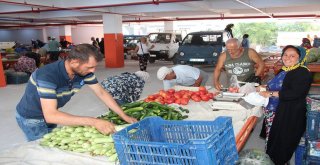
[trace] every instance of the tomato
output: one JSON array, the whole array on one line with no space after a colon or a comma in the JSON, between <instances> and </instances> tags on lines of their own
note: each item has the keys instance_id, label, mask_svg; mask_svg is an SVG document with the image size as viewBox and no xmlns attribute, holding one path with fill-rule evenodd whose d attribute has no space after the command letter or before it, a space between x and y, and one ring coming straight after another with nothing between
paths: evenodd
<instances>
[{"instance_id":1,"label":"tomato","mask_svg":"<svg viewBox=\"0 0 320 165\"><path fill-rule=\"evenodd\" d=\"M183 98L181 97L183 96L179 93L174 93L174 97L177 99Z\"/></svg>"},{"instance_id":2,"label":"tomato","mask_svg":"<svg viewBox=\"0 0 320 165\"><path fill-rule=\"evenodd\" d=\"M162 100L163 100L165 99L161 96L159 96L155 99Z\"/></svg>"},{"instance_id":3,"label":"tomato","mask_svg":"<svg viewBox=\"0 0 320 165\"><path fill-rule=\"evenodd\" d=\"M207 97L208 95L209 99L211 99L215 96L214 95L213 93L207 93Z\"/></svg>"},{"instance_id":4,"label":"tomato","mask_svg":"<svg viewBox=\"0 0 320 165\"><path fill-rule=\"evenodd\" d=\"M209 101L210 98L206 95L201 95L201 100L204 101Z\"/></svg>"},{"instance_id":5,"label":"tomato","mask_svg":"<svg viewBox=\"0 0 320 165\"><path fill-rule=\"evenodd\" d=\"M194 91L192 95L196 95L199 96L200 94L200 92L198 91L195 92Z\"/></svg>"},{"instance_id":6,"label":"tomato","mask_svg":"<svg viewBox=\"0 0 320 165\"><path fill-rule=\"evenodd\" d=\"M190 99L191 96L189 94L185 94L181 97L183 98Z\"/></svg>"},{"instance_id":7,"label":"tomato","mask_svg":"<svg viewBox=\"0 0 320 165\"><path fill-rule=\"evenodd\" d=\"M207 90L206 87L202 86L200 86L199 89L199 91L206 91Z\"/></svg>"},{"instance_id":8,"label":"tomato","mask_svg":"<svg viewBox=\"0 0 320 165\"><path fill-rule=\"evenodd\" d=\"M175 90L174 89L170 89L166 92L173 94L175 93Z\"/></svg>"},{"instance_id":9,"label":"tomato","mask_svg":"<svg viewBox=\"0 0 320 165\"><path fill-rule=\"evenodd\" d=\"M199 91L200 95L204 95L208 93L207 91Z\"/></svg>"},{"instance_id":10,"label":"tomato","mask_svg":"<svg viewBox=\"0 0 320 165\"><path fill-rule=\"evenodd\" d=\"M189 99L187 98L182 98L181 101L181 105L187 105L189 101Z\"/></svg>"},{"instance_id":11,"label":"tomato","mask_svg":"<svg viewBox=\"0 0 320 165\"><path fill-rule=\"evenodd\" d=\"M171 104L175 102L176 101L172 98L168 98L170 99L166 99L165 101L167 104Z\"/></svg>"},{"instance_id":12,"label":"tomato","mask_svg":"<svg viewBox=\"0 0 320 165\"><path fill-rule=\"evenodd\" d=\"M149 94L148 99L153 99L151 100L155 99L155 96L154 95L150 95Z\"/></svg>"},{"instance_id":13,"label":"tomato","mask_svg":"<svg viewBox=\"0 0 320 165\"><path fill-rule=\"evenodd\" d=\"M181 104L181 99L179 98L177 99L176 99L174 103L179 104Z\"/></svg>"},{"instance_id":14,"label":"tomato","mask_svg":"<svg viewBox=\"0 0 320 165\"><path fill-rule=\"evenodd\" d=\"M200 100L202 99L198 96L196 95L192 95L194 96L190 96L192 97L190 98L196 102L202 101Z\"/></svg>"}]
</instances>

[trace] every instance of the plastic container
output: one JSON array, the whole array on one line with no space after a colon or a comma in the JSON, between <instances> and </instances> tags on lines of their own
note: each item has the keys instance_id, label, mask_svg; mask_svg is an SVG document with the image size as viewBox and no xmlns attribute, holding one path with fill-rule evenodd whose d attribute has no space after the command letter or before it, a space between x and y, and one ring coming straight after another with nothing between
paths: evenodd
<instances>
[{"instance_id":1,"label":"plastic container","mask_svg":"<svg viewBox=\"0 0 320 165\"><path fill-rule=\"evenodd\" d=\"M298 145L298 146L295 151L295 165L304 165L305 159L305 155L306 149L305 145Z\"/></svg>"},{"instance_id":2,"label":"plastic container","mask_svg":"<svg viewBox=\"0 0 320 165\"><path fill-rule=\"evenodd\" d=\"M9 72L6 74L7 78L7 84L20 84L28 82L28 81L30 77L30 75L26 73L22 72Z\"/></svg>"},{"instance_id":3,"label":"plastic container","mask_svg":"<svg viewBox=\"0 0 320 165\"><path fill-rule=\"evenodd\" d=\"M306 131L307 137L309 140L320 139L320 95L309 95L307 98L307 127Z\"/></svg>"},{"instance_id":4,"label":"plastic container","mask_svg":"<svg viewBox=\"0 0 320 165\"><path fill-rule=\"evenodd\" d=\"M126 165L130 164L141 165L150 164L154 165L165 164L177 164L200 165L233 165L238 159L238 154L236 148L235 140L231 118L229 117L219 117L213 121L168 121L158 117L149 117L118 132L113 135L114 142L118 157L121 165Z\"/></svg>"},{"instance_id":5,"label":"plastic container","mask_svg":"<svg viewBox=\"0 0 320 165\"><path fill-rule=\"evenodd\" d=\"M320 163L320 158L318 157L307 156L305 165L319 165Z\"/></svg>"},{"instance_id":6,"label":"plastic container","mask_svg":"<svg viewBox=\"0 0 320 165\"><path fill-rule=\"evenodd\" d=\"M306 97L307 105L307 110L310 111L316 111L320 112L320 95L308 95L307 99Z\"/></svg>"}]
</instances>

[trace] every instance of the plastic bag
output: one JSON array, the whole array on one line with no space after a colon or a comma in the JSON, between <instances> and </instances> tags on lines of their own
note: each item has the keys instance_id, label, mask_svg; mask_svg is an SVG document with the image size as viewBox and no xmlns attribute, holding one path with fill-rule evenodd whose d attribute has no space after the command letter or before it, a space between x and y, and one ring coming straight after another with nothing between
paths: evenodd
<instances>
[{"instance_id":1,"label":"plastic bag","mask_svg":"<svg viewBox=\"0 0 320 165\"><path fill-rule=\"evenodd\" d=\"M240 87L239 92L239 93L243 93L248 94L254 92L256 92L255 84L253 83L246 83L246 84Z\"/></svg>"},{"instance_id":2,"label":"plastic bag","mask_svg":"<svg viewBox=\"0 0 320 165\"><path fill-rule=\"evenodd\" d=\"M270 98L266 98L262 96L257 92L253 92L251 93L250 93L244 97L243 98L246 102L252 105L258 106L262 106L266 107L268 105L269 99Z\"/></svg>"},{"instance_id":3,"label":"plastic bag","mask_svg":"<svg viewBox=\"0 0 320 165\"><path fill-rule=\"evenodd\" d=\"M239 90L240 86L236 75L232 75L230 79L230 86L228 87L237 88L238 88Z\"/></svg>"},{"instance_id":4,"label":"plastic bag","mask_svg":"<svg viewBox=\"0 0 320 165\"><path fill-rule=\"evenodd\" d=\"M248 150L241 151L239 155L239 159L237 163L235 164L240 165L274 165L274 164L268 155L263 151L255 149L246 149Z\"/></svg>"}]
</instances>

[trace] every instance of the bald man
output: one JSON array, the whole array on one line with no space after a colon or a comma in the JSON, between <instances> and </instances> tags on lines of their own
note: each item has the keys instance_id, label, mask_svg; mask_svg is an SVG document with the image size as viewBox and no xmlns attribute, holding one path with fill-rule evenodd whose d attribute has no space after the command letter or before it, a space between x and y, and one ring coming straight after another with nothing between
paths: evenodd
<instances>
[{"instance_id":1,"label":"bald man","mask_svg":"<svg viewBox=\"0 0 320 165\"><path fill-rule=\"evenodd\" d=\"M232 75L236 75L239 81L250 82L256 82L261 81L260 77L259 76L263 74L264 68L264 63L262 59L259 55L254 49L241 47L241 44L238 39L234 38L230 38L226 43L226 51L225 51L220 55L215 69L214 72L213 79L214 85L217 90L221 90L221 85L219 79L221 72L223 68L226 70L228 80ZM255 71L254 65L257 63L258 67Z\"/></svg>"}]
</instances>

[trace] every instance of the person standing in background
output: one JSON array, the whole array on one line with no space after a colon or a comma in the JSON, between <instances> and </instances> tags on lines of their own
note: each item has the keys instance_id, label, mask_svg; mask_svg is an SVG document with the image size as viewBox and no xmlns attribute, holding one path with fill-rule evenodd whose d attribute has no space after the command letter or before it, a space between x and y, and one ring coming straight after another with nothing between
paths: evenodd
<instances>
[{"instance_id":1,"label":"person standing in background","mask_svg":"<svg viewBox=\"0 0 320 165\"><path fill-rule=\"evenodd\" d=\"M104 44L104 38L101 38L101 41L99 42L100 52L104 55L105 55Z\"/></svg>"},{"instance_id":2,"label":"person standing in background","mask_svg":"<svg viewBox=\"0 0 320 165\"><path fill-rule=\"evenodd\" d=\"M249 48L250 47L249 38L248 40L249 35L248 34L244 34L243 37L243 39L241 44L243 48Z\"/></svg>"},{"instance_id":3,"label":"person standing in background","mask_svg":"<svg viewBox=\"0 0 320 165\"><path fill-rule=\"evenodd\" d=\"M224 30L229 34L226 35L230 38L234 38L233 34L232 29L234 26L234 24L228 24Z\"/></svg>"},{"instance_id":4,"label":"person standing in background","mask_svg":"<svg viewBox=\"0 0 320 165\"><path fill-rule=\"evenodd\" d=\"M59 47L61 46L59 42L54 39L56 38L52 37L48 44L49 51L50 57L50 62L54 62L58 60L59 56Z\"/></svg>"},{"instance_id":5,"label":"person standing in background","mask_svg":"<svg viewBox=\"0 0 320 165\"><path fill-rule=\"evenodd\" d=\"M69 42L64 38L62 38L62 41L61 39L60 44L62 49L67 49L69 44L72 44Z\"/></svg>"},{"instance_id":6,"label":"person standing in background","mask_svg":"<svg viewBox=\"0 0 320 165\"><path fill-rule=\"evenodd\" d=\"M91 37L92 45L98 49L99 49L99 45L97 41L96 41L94 37Z\"/></svg>"},{"instance_id":7,"label":"person standing in background","mask_svg":"<svg viewBox=\"0 0 320 165\"><path fill-rule=\"evenodd\" d=\"M139 66L141 71L146 71L147 67L147 65L149 58L150 55L149 52L150 49L154 48L154 45L150 45L148 42L146 37L142 37L141 36L140 41L137 45L135 49L135 53L136 51L138 56L139 62Z\"/></svg>"}]
</instances>

